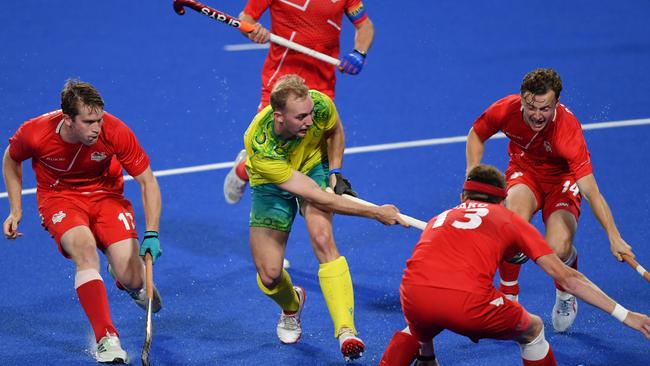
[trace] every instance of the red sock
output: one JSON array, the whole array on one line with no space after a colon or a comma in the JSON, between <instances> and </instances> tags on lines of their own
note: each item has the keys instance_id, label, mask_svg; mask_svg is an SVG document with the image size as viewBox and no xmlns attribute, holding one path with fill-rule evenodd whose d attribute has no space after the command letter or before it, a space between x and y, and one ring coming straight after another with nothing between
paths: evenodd
<instances>
[{"instance_id":1,"label":"red sock","mask_svg":"<svg viewBox=\"0 0 650 366\"><path fill-rule=\"evenodd\" d=\"M235 172L237 176L241 179L245 181L248 181L249 179L246 169L245 165L245 161L243 162L241 162L236 168Z\"/></svg>"},{"instance_id":2,"label":"red sock","mask_svg":"<svg viewBox=\"0 0 650 366\"><path fill-rule=\"evenodd\" d=\"M392 337L380 361L379 366L408 366L413 362L420 348L420 343L414 336L398 330Z\"/></svg>"},{"instance_id":3,"label":"red sock","mask_svg":"<svg viewBox=\"0 0 650 366\"><path fill-rule=\"evenodd\" d=\"M555 358L551 347L550 346L547 355L542 359L534 361L523 359L523 365L526 366L557 366L557 363Z\"/></svg>"},{"instance_id":4,"label":"red sock","mask_svg":"<svg viewBox=\"0 0 650 366\"><path fill-rule=\"evenodd\" d=\"M110 311L105 286L103 280L94 279L79 286L76 290L81 304L93 328L97 342L108 333L114 334L118 334L111 320Z\"/></svg>"},{"instance_id":5,"label":"red sock","mask_svg":"<svg viewBox=\"0 0 650 366\"><path fill-rule=\"evenodd\" d=\"M521 267L521 265L509 263L504 260L499 266L500 286L498 290L504 294L513 295L519 295L519 288L518 279ZM502 282L509 282L513 284L505 284Z\"/></svg>"}]
</instances>

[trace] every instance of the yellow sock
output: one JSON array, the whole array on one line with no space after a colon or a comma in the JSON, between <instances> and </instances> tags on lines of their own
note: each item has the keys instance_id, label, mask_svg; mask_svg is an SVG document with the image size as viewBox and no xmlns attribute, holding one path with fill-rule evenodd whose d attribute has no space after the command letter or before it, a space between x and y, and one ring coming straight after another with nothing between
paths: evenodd
<instances>
[{"instance_id":1,"label":"yellow sock","mask_svg":"<svg viewBox=\"0 0 650 366\"><path fill-rule=\"evenodd\" d=\"M346 258L342 256L331 262L321 264L318 273L321 289L334 324L336 338L342 328L348 328L353 330L355 335L357 333L354 324L354 296L352 282Z\"/></svg>"},{"instance_id":2,"label":"yellow sock","mask_svg":"<svg viewBox=\"0 0 650 366\"><path fill-rule=\"evenodd\" d=\"M273 289L266 288L262 282L258 273L257 276L257 282L259 287L262 291L265 294L278 304L282 309L283 311L294 312L298 310L299 306L299 298L294 288L289 274L283 269L279 284Z\"/></svg>"}]
</instances>

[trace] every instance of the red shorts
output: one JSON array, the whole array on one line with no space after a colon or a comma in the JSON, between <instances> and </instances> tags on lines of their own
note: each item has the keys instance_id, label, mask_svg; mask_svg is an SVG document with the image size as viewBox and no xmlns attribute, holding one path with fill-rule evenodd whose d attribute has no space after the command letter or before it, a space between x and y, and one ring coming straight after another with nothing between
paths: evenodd
<instances>
[{"instance_id":1,"label":"red shorts","mask_svg":"<svg viewBox=\"0 0 650 366\"><path fill-rule=\"evenodd\" d=\"M569 173L555 177L545 177L541 179L525 169L520 168L519 166L511 163L508 167L505 174L508 190L515 185L520 184L526 185L534 194L538 205L535 212L542 210L542 218L544 223L552 213L559 210L566 210L573 214L577 221L580 215L581 195L577 187L576 180L573 174Z\"/></svg>"},{"instance_id":2,"label":"red shorts","mask_svg":"<svg viewBox=\"0 0 650 366\"><path fill-rule=\"evenodd\" d=\"M400 288L401 302L404 315L411 332L420 342L426 342L430 340L443 330L447 329L468 337L475 342L482 338L501 339L513 339L527 329L530 324L530 317L526 311L519 303L508 300L503 294L494 289L490 292L481 294L449 289L420 286L413 286L401 284Z\"/></svg>"},{"instance_id":3,"label":"red shorts","mask_svg":"<svg viewBox=\"0 0 650 366\"><path fill-rule=\"evenodd\" d=\"M123 240L138 237L135 228L134 212L130 202L120 195L109 193L95 193L86 195L78 193L60 193L38 198L38 207L43 226L55 240L61 253L69 259L69 255L63 250L60 240L63 234L72 228L79 226L88 226L95 238L98 247L103 250L112 244Z\"/></svg>"}]
</instances>

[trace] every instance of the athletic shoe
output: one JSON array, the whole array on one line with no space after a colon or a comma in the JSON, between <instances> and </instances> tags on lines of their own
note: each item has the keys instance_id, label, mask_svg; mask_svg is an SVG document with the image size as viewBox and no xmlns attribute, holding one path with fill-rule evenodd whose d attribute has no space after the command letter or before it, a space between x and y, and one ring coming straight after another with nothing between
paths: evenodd
<instances>
[{"instance_id":1,"label":"athletic shoe","mask_svg":"<svg viewBox=\"0 0 650 366\"><path fill-rule=\"evenodd\" d=\"M116 278L116 276L110 264L108 264L108 271L111 276L115 281L117 287L121 290L127 292L137 305L146 311L148 300L146 294L146 288L144 287L139 290L132 290L128 289L119 282ZM153 291L152 308L152 312L156 313L160 311L162 307L162 299L155 285L154 286Z\"/></svg>"},{"instance_id":2,"label":"athletic shoe","mask_svg":"<svg viewBox=\"0 0 650 366\"><path fill-rule=\"evenodd\" d=\"M127 353L122 349L120 341L117 335L112 335L107 332L105 336L98 342L95 354L97 362L102 363L108 363L127 364L129 361Z\"/></svg>"},{"instance_id":3,"label":"athletic shoe","mask_svg":"<svg viewBox=\"0 0 650 366\"><path fill-rule=\"evenodd\" d=\"M514 302L518 302L518 295L506 294L503 295L509 300Z\"/></svg>"},{"instance_id":4,"label":"athletic shoe","mask_svg":"<svg viewBox=\"0 0 650 366\"><path fill-rule=\"evenodd\" d=\"M339 334L338 339L341 351L346 362L350 362L355 359L361 358L365 349L365 345L363 341L359 338L355 336L353 331L348 328L343 328Z\"/></svg>"},{"instance_id":5,"label":"athletic shoe","mask_svg":"<svg viewBox=\"0 0 650 366\"><path fill-rule=\"evenodd\" d=\"M285 344L292 344L298 342L302 333L300 316L303 309L306 298L306 293L303 288L294 285L294 289L298 295L299 303L299 307L296 312L287 314L282 310L276 329L279 340Z\"/></svg>"},{"instance_id":6,"label":"athletic shoe","mask_svg":"<svg viewBox=\"0 0 650 366\"><path fill-rule=\"evenodd\" d=\"M577 302L576 297L570 294L556 289L556 300L552 314L552 322L554 329L558 332L564 332L571 326L574 321L577 314L578 303Z\"/></svg>"},{"instance_id":7,"label":"athletic shoe","mask_svg":"<svg viewBox=\"0 0 650 366\"><path fill-rule=\"evenodd\" d=\"M233 166L225 178L223 187L224 191L224 197L227 203L232 204L238 203L241 199L244 193L247 182L241 179L236 173L236 169L238 165L246 159L247 155L245 149L240 151L236 158Z\"/></svg>"},{"instance_id":8,"label":"athletic shoe","mask_svg":"<svg viewBox=\"0 0 650 366\"><path fill-rule=\"evenodd\" d=\"M289 260L285 258L284 260L283 258L283 267L284 269L288 269L290 268L290 264Z\"/></svg>"}]
</instances>

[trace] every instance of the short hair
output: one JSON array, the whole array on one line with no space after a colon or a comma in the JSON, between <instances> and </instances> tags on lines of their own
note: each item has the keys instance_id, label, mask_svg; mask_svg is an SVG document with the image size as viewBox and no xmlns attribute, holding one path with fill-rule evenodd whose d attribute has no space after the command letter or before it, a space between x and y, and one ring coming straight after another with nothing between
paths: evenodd
<instances>
[{"instance_id":1,"label":"short hair","mask_svg":"<svg viewBox=\"0 0 650 366\"><path fill-rule=\"evenodd\" d=\"M547 93L550 90L554 91L556 99L559 98L562 90L562 82L560 76L555 70L548 68L538 68L526 74L522 82L520 90L522 95L529 93L535 95L539 95Z\"/></svg>"},{"instance_id":2,"label":"short hair","mask_svg":"<svg viewBox=\"0 0 650 366\"><path fill-rule=\"evenodd\" d=\"M75 116L79 114L79 108L84 105L94 110L104 110L104 102L98 91L90 84L77 79L68 79L65 84L61 92L61 108L63 113L74 119Z\"/></svg>"},{"instance_id":3,"label":"short hair","mask_svg":"<svg viewBox=\"0 0 650 366\"><path fill-rule=\"evenodd\" d=\"M506 181L504 175L495 167L490 165L480 164L469 171L466 181L467 180L487 184L503 189L506 189ZM464 199L468 199L493 203L500 203L504 198L482 192L464 190L463 195Z\"/></svg>"},{"instance_id":4,"label":"short hair","mask_svg":"<svg viewBox=\"0 0 650 366\"><path fill-rule=\"evenodd\" d=\"M274 111L283 111L290 96L293 96L297 98L303 98L307 96L309 92L309 89L305 83L305 80L299 76L294 74L287 74L278 79L278 80L273 87L270 96L270 103Z\"/></svg>"}]
</instances>

